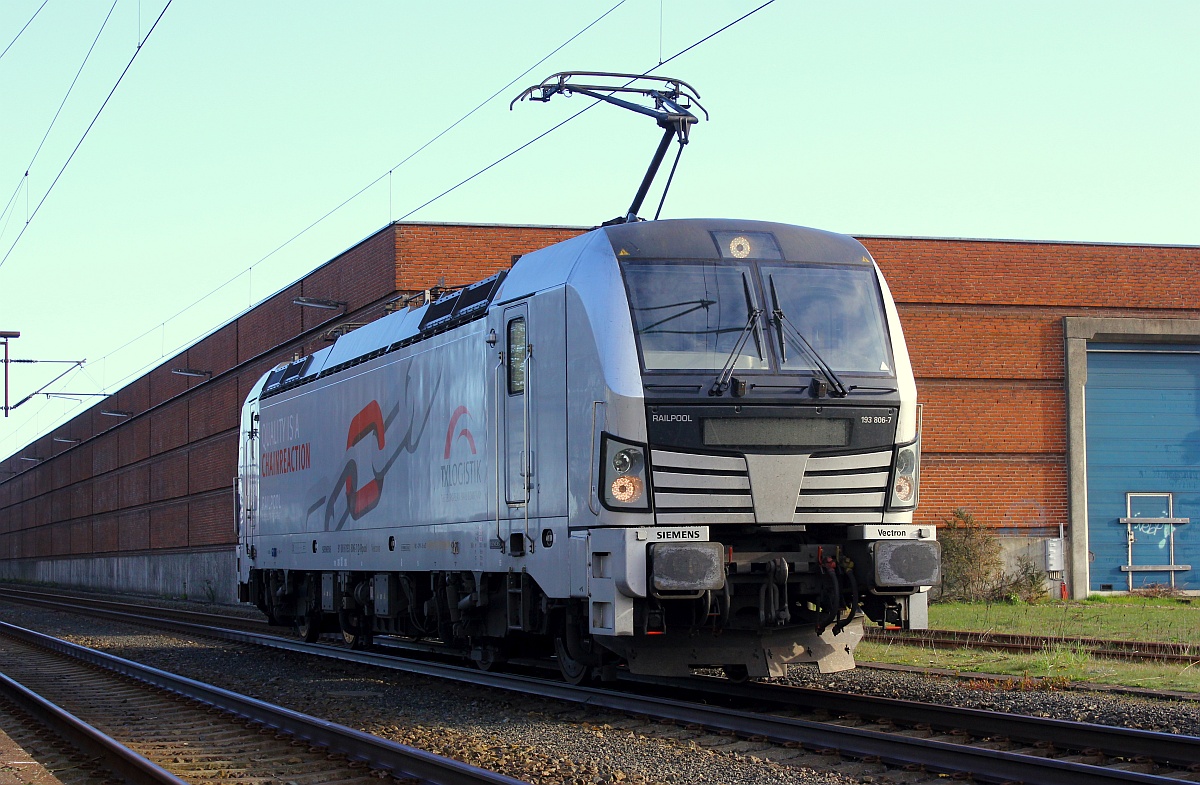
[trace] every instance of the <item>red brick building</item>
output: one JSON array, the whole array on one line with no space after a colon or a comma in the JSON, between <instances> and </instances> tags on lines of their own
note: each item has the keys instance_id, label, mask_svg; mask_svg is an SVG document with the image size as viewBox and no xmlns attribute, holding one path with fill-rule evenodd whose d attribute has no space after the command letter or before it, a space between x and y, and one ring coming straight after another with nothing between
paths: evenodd
<instances>
[{"instance_id":1,"label":"red brick building","mask_svg":"<svg viewBox=\"0 0 1200 785\"><path fill-rule=\"evenodd\" d=\"M283 360L327 346L330 329L379 318L398 294L473 282L511 264L513 257L583 232L575 227L391 224L0 464L0 576L68 584L231 599L234 525L230 487L235 471L240 403L260 375ZM881 266L898 304L924 409L920 523L937 523L959 506L1008 534L1057 539L1061 526L1069 538L1067 570L1073 595L1087 594L1088 532L1082 389L1089 341L1182 346L1200 345L1200 308L1194 294L1200 281L1200 248L904 238L861 238ZM346 312L303 308L293 302L303 296L346 302ZM175 368L212 372L210 377L181 376ZM21 456L45 458L36 465Z\"/></svg>"}]
</instances>

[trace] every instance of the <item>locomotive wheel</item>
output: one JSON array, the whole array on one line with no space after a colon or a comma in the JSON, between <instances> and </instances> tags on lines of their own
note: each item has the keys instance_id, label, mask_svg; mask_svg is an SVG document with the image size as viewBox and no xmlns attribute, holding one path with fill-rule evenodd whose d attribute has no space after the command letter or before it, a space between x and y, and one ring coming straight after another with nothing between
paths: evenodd
<instances>
[{"instance_id":1,"label":"locomotive wheel","mask_svg":"<svg viewBox=\"0 0 1200 785\"><path fill-rule=\"evenodd\" d=\"M319 639L322 629L322 614L319 612L311 611L297 621L297 631L302 640L307 643L314 643Z\"/></svg>"},{"instance_id":2,"label":"locomotive wheel","mask_svg":"<svg viewBox=\"0 0 1200 785\"><path fill-rule=\"evenodd\" d=\"M748 667L744 664L736 664L734 665L723 665L722 669L727 679L735 683L742 683L749 680Z\"/></svg>"},{"instance_id":3,"label":"locomotive wheel","mask_svg":"<svg viewBox=\"0 0 1200 785\"><path fill-rule=\"evenodd\" d=\"M498 663L502 662L506 659L503 654L497 647L489 645L483 645L480 649L477 655L472 655L472 663L480 670L486 672L492 670Z\"/></svg>"},{"instance_id":4,"label":"locomotive wheel","mask_svg":"<svg viewBox=\"0 0 1200 785\"><path fill-rule=\"evenodd\" d=\"M372 636L368 633L360 631L352 631L342 630L343 639L346 645L355 650L363 650L368 648L372 643Z\"/></svg>"},{"instance_id":5,"label":"locomotive wheel","mask_svg":"<svg viewBox=\"0 0 1200 785\"><path fill-rule=\"evenodd\" d=\"M591 667L572 658L561 638L555 638L555 653L560 672L565 681L573 685L578 685L587 679L591 671Z\"/></svg>"},{"instance_id":6,"label":"locomotive wheel","mask_svg":"<svg viewBox=\"0 0 1200 785\"><path fill-rule=\"evenodd\" d=\"M372 635L366 628L366 622L362 617L354 616L347 619L341 619L341 630L344 643L353 650L362 650L368 648L372 642Z\"/></svg>"}]
</instances>

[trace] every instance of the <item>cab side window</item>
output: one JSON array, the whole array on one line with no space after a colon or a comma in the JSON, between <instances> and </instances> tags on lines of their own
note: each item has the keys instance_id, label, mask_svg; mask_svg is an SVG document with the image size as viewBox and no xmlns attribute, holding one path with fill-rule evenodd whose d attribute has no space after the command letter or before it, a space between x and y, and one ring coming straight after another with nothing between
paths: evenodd
<instances>
[{"instance_id":1,"label":"cab side window","mask_svg":"<svg viewBox=\"0 0 1200 785\"><path fill-rule=\"evenodd\" d=\"M508 391L510 395L522 394L525 389L525 362L527 349L526 330L526 324L523 316L509 321L507 331L508 385Z\"/></svg>"}]
</instances>

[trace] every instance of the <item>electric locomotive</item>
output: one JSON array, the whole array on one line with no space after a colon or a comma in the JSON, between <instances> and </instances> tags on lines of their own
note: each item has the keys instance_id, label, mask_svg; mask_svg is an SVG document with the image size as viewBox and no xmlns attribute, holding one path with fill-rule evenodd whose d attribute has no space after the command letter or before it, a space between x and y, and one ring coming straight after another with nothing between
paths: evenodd
<instances>
[{"instance_id":1,"label":"electric locomotive","mask_svg":"<svg viewBox=\"0 0 1200 785\"><path fill-rule=\"evenodd\" d=\"M569 678L619 660L638 673L680 674L695 666L719 666L751 676L778 674L787 662L815 661L823 671L851 667L864 615L882 624L921 627L924 622L924 589L939 579L939 551L932 527L911 524L919 486L919 416L911 367L890 292L866 250L853 238L794 226L734 220L673 220L610 225L524 256L510 270L415 309L394 313L340 337L331 347L273 370L255 385L242 412L238 557L241 598L257 604L275 623L298 624L311 640L323 630L340 631L356 646L379 634L439 638L485 663L532 648L554 651Z\"/></svg>"},{"instance_id":2,"label":"electric locomotive","mask_svg":"<svg viewBox=\"0 0 1200 785\"><path fill-rule=\"evenodd\" d=\"M636 674L682 675L697 667L721 667L733 678L780 675L788 663L809 662L828 672L852 667L864 618L888 626L926 627L926 591L940 578L940 551L933 527L913 525L920 475L920 411L910 362L891 293L867 250L851 237L790 225L740 220L639 220L636 214L671 140L687 142L689 86L674 79L655 89L584 85L572 73L556 75L521 95L538 100L574 92L653 115L665 133L626 217L520 258L511 269L412 309L398 311L339 337L331 347L273 369L253 387L242 410L237 502L239 597L258 606L274 624L296 625L307 641L329 631L360 647L379 635L437 639L483 666L520 654L552 654L566 678L575 682L622 664ZM654 99L655 109L637 108L612 93L639 92Z\"/></svg>"}]
</instances>

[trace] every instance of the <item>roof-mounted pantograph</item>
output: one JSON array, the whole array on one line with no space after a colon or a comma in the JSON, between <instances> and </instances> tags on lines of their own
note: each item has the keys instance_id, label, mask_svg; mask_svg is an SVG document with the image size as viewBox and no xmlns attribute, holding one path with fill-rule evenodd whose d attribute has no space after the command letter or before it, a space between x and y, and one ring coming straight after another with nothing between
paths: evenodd
<instances>
[{"instance_id":1,"label":"roof-mounted pantograph","mask_svg":"<svg viewBox=\"0 0 1200 785\"><path fill-rule=\"evenodd\" d=\"M664 133L636 194L625 216L606 223L626 223L640 220L637 214L662 163L673 138L679 143L678 151L654 218L660 214L684 146L688 142L690 127L699 120L690 110L694 105L708 118L708 113L699 102L697 91L687 83L673 78L621 73L568 71L554 74L541 82L522 91L510 104L510 108L523 99L545 102L558 93L567 96L577 93L655 118ZM653 99L653 106L645 106L617 97L623 94L633 94ZM615 83L603 83L608 79Z\"/></svg>"}]
</instances>

